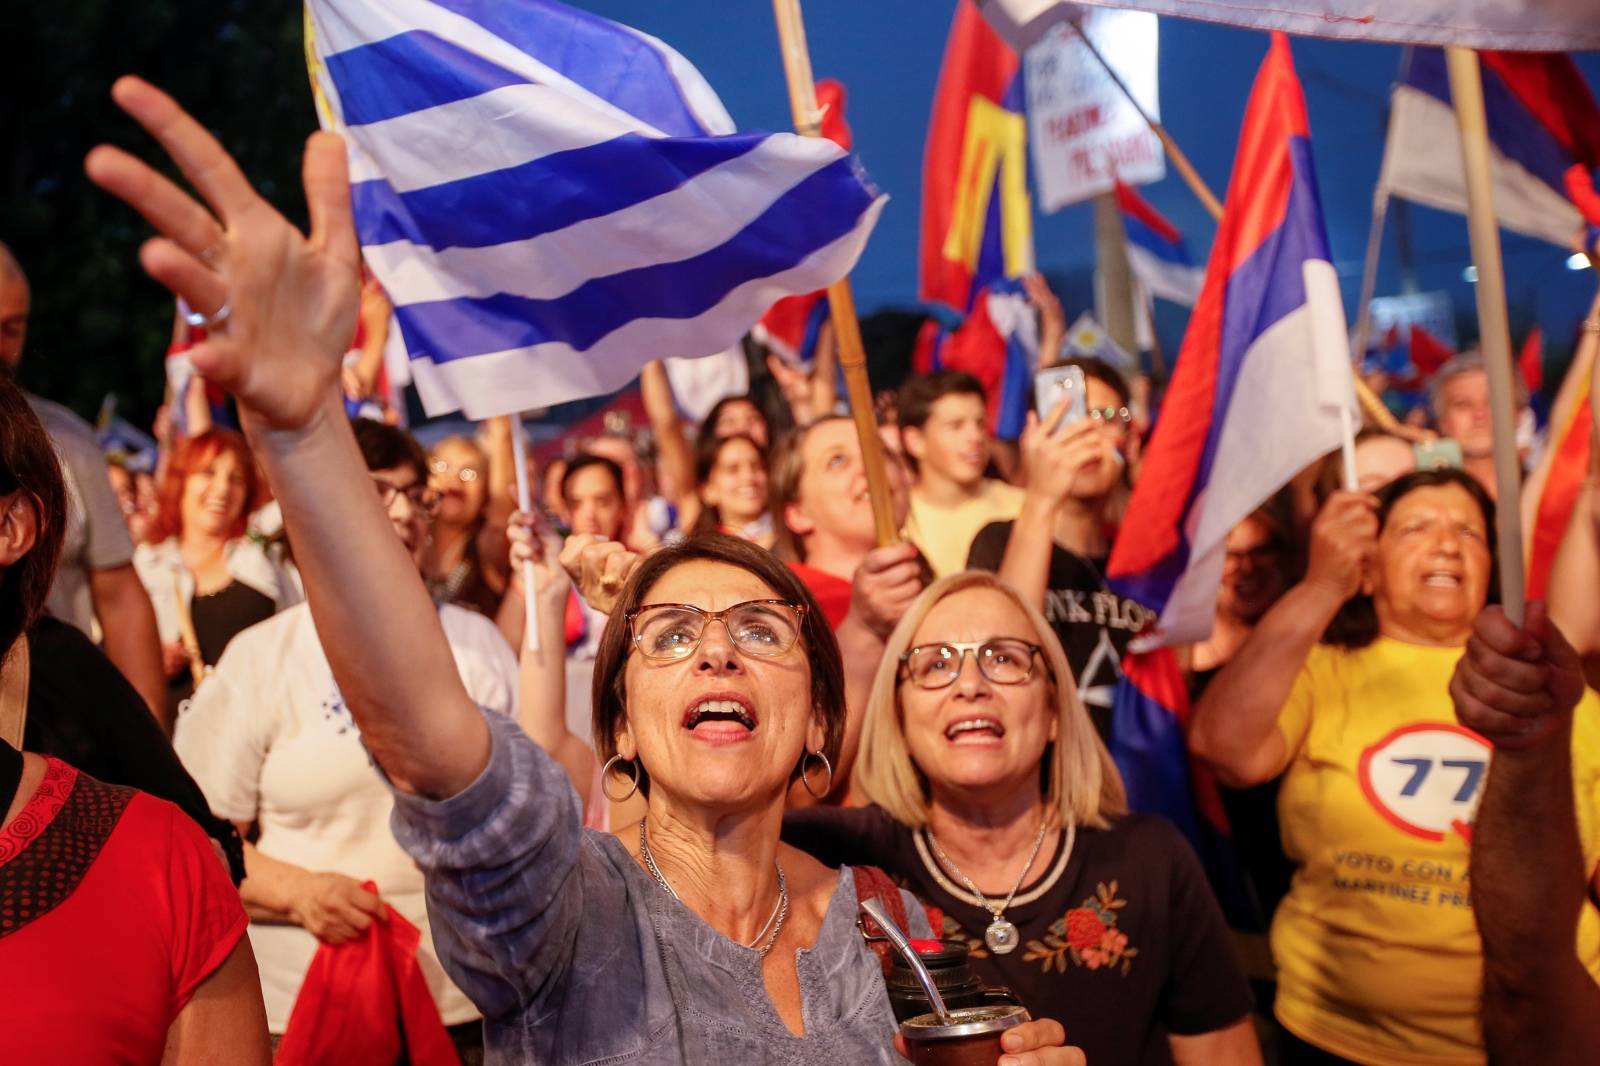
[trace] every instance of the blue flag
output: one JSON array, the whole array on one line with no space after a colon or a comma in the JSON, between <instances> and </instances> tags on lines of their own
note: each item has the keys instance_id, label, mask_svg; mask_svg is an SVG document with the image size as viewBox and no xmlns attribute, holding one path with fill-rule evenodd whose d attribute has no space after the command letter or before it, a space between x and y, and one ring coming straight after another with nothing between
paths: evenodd
<instances>
[{"instance_id":1,"label":"blue flag","mask_svg":"<svg viewBox=\"0 0 1600 1066\"><path fill-rule=\"evenodd\" d=\"M457 409L476 419L613 392L654 358L709 355L730 348L777 299L826 287L853 267L885 199L862 175L852 156L831 141L783 133L737 132L715 93L684 58L653 37L550 0L309 0L308 45L322 122L345 135L351 162L353 210L365 259L391 298L418 392L431 415Z\"/></svg>"}]
</instances>

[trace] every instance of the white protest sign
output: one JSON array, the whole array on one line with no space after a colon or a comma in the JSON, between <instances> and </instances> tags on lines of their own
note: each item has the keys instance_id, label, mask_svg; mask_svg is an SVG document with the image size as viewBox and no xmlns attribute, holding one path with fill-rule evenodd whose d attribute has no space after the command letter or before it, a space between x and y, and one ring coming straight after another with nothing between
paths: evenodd
<instances>
[{"instance_id":1,"label":"white protest sign","mask_svg":"<svg viewBox=\"0 0 1600 1066\"><path fill-rule=\"evenodd\" d=\"M1048 213L1111 190L1117 177L1129 186L1153 182L1165 176L1165 161L1160 141L1070 25L1057 24L1024 53L1028 122L1041 210ZM1153 120L1159 120L1157 17L1148 13L1096 9L1085 14L1081 28Z\"/></svg>"}]
</instances>

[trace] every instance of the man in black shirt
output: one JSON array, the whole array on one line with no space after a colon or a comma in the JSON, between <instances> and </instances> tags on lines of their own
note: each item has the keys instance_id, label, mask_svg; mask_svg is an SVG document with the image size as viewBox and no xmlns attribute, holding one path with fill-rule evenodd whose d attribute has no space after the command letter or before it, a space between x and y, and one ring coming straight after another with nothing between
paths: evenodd
<instances>
[{"instance_id":1,"label":"man in black shirt","mask_svg":"<svg viewBox=\"0 0 1600 1066\"><path fill-rule=\"evenodd\" d=\"M1130 640L1153 615L1146 607L1110 591L1103 574L1114 533L1112 507L1126 490L1131 417L1128 387L1115 370L1097 359L1081 358L1066 361L1083 368L1087 385L1087 417L1066 425L1063 411L1054 412L1046 423L1037 426L1032 418L1021 443L1029 475L1025 500L1017 520L990 523L979 532L970 549L968 567L994 571L1039 606L1060 637L1080 690L1102 737L1108 739L1112 696Z\"/></svg>"}]
</instances>

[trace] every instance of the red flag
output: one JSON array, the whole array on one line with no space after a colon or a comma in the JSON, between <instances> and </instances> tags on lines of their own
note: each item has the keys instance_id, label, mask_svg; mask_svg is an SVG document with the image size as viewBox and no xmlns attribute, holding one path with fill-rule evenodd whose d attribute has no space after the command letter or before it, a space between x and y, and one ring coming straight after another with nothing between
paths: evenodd
<instances>
[{"instance_id":1,"label":"red flag","mask_svg":"<svg viewBox=\"0 0 1600 1066\"><path fill-rule=\"evenodd\" d=\"M1530 599L1544 599L1554 558L1566 530L1588 470L1592 431L1589 395L1593 361L1575 360L1553 406L1549 451L1530 479L1530 491L1537 491L1537 505L1531 516L1525 507L1523 514L1525 526L1532 527L1528 542L1528 595Z\"/></svg>"},{"instance_id":2,"label":"red flag","mask_svg":"<svg viewBox=\"0 0 1600 1066\"><path fill-rule=\"evenodd\" d=\"M997 279L1020 276L1033 268L1031 213L1026 181L1026 139L1020 59L984 20L973 0L959 0L936 89L924 158L919 294L924 301L941 302L964 312L969 309L977 292Z\"/></svg>"},{"instance_id":3,"label":"red flag","mask_svg":"<svg viewBox=\"0 0 1600 1066\"><path fill-rule=\"evenodd\" d=\"M1421 326L1414 323L1410 328L1410 358L1417 372L1419 382L1424 384L1447 362L1457 354Z\"/></svg>"},{"instance_id":4,"label":"red flag","mask_svg":"<svg viewBox=\"0 0 1600 1066\"><path fill-rule=\"evenodd\" d=\"M806 345L808 335L814 336L812 321L814 316L827 313L818 307L826 294L825 290L787 297L774 304L751 331L759 342L789 361L809 363L814 345ZM852 133L845 117L846 90L840 81L825 78L816 83L817 102L822 115L821 134L848 150L852 143Z\"/></svg>"},{"instance_id":5,"label":"red flag","mask_svg":"<svg viewBox=\"0 0 1600 1066\"><path fill-rule=\"evenodd\" d=\"M1538 393L1542 386L1542 329L1536 324L1527 334L1518 359L1518 366L1524 382L1530 395Z\"/></svg>"}]
</instances>

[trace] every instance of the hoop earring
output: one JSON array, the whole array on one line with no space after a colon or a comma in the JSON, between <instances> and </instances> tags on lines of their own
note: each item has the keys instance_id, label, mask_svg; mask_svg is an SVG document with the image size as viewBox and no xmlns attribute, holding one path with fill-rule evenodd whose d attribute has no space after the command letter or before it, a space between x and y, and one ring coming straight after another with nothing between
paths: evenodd
<instances>
[{"instance_id":1,"label":"hoop earring","mask_svg":"<svg viewBox=\"0 0 1600 1066\"><path fill-rule=\"evenodd\" d=\"M832 791L834 774L831 763L820 748L817 752L806 752L803 756L801 762L801 780L807 791L816 799L821 800L826 798ZM807 761L813 758L819 759L827 772L827 784L820 792L812 788L809 777Z\"/></svg>"},{"instance_id":2,"label":"hoop earring","mask_svg":"<svg viewBox=\"0 0 1600 1066\"><path fill-rule=\"evenodd\" d=\"M606 798L614 803L623 803L632 798L639 789L642 773L642 768L636 760L625 760L619 755L613 755L604 765L602 769L602 791ZM620 762L625 762L632 768L632 784L628 791L620 796L613 795L609 783L613 767Z\"/></svg>"}]
</instances>

